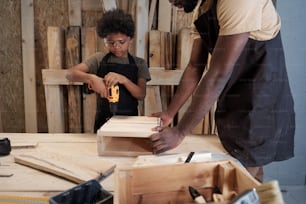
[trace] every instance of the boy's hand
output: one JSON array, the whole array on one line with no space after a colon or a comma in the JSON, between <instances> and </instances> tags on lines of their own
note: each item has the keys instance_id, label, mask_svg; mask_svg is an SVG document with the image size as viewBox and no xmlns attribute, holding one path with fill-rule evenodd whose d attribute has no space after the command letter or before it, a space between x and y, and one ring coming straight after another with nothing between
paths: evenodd
<instances>
[{"instance_id":1,"label":"boy's hand","mask_svg":"<svg viewBox=\"0 0 306 204\"><path fill-rule=\"evenodd\" d=\"M104 78L105 84L108 87L112 87L110 86L117 84L115 83L124 84L127 80L128 79L124 76L120 74L113 72L109 72Z\"/></svg>"},{"instance_id":2,"label":"boy's hand","mask_svg":"<svg viewBox=\"0 0 306 204\"><path fill-rule=\"evenodd\" d=\"M92 77L89 83L88 84L89 88L96 92L97 93L99 93L102 98L106 98L107 96L107 92L105 84L103 78L99 77L95 75L92 75Z\"/></svg>"}]
</instances>

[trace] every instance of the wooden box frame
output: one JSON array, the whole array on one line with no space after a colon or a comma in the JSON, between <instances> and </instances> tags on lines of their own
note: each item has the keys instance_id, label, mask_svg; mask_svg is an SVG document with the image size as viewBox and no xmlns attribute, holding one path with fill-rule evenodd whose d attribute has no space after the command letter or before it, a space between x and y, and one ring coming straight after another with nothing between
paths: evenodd
<instances>
[{"instance_id":1,"label":"wooden box frame","mask_svg":"<svg viewBox=\"0 0 306 204\"><path fill-rule=\"evenodd\" d=\"M156 132L152 130L152 128L158 126L160 122L160 119L155 117L141 116L114 116L107 121L97 132L97 136L98 154L101 156L131 156L148 155L152 154L152 150L151 143L149 139L149 136Z\"/></svg>"},{"instance_id":2,"label":"wooden box frame","mask_svg":"<svg viewBox=\"0 0 306 204\"><path fill-rule=\"evenodd\" d=\"M194 202L189 194L188 186L192 186L201 192L205 188L216 186L218 186L224 196L231 199L244 191L255 187L261 183L256 180L242 167L231 161L214 161L212 162L207 162L182 164L139 167L132 167L116 169L115 178L115 196L114 203L138 204L143 203L147 204L168 203L173 203L177 204L182 203L194 203Z\"/></svg>"}]
</instances>

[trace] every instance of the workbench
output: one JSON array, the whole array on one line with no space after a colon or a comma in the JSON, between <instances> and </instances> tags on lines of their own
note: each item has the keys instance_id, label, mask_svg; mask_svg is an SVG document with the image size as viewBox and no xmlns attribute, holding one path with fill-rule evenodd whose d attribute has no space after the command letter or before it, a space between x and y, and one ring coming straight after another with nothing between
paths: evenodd
<instances>
[{"instance_id":1,"label":"workbench","mask_svg":"<svg viewBox=\"0 0 306 204\"><path fill-rule=\"evenodd\" d=\"M0 174L11 175L9 176L0 177L0 195L12 195L38 197L50 197L73 187L77 184L61 178L32 168L18 164L14 162L14 155L27 152L31 148L13 148L10 155L0 157ZM0 137L6 137L10 139L12 147L22 144L26 146L29 144L37 144L35 148L50 148L55 149L59 153L68 153L75 156L79 155L82 156L86 155L93 158L104 159L114 162L117 168L130 166L136 161L136 157L114 156L98 156L97 149L96 134L73 134L67 133L61 134L39 133L0 133ZM201 135L188 135L178 147L165 153L165 154L184 153L192 151L197 152L204 152L202 151L212 152L212 158L221 160L226 159L234 159L229 156L223 148L217 136L213 135L209 135L205 136ZM114 175L112 175L100 182L103 188L110 192L114 192Z\"/></svg>"}]
</instances>

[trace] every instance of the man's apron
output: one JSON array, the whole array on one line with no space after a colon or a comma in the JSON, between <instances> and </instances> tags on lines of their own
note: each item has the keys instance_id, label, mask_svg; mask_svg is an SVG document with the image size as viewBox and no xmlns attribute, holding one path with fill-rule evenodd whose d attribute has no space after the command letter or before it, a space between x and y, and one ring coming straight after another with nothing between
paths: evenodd
<instances>
[{"instance_id":1,"label":"man's apron","mask_svg":"<svg viewBox=\"0 0 306 204\"><path fill-rule=\"evenodd\" d=\"M217 102L217 109L215 115L216 123L220 139L224 147L232 156L236 158L245 166L261 166L269 163L273 161L279 161L288 159L294 156L294 142L295 122L294 105L292 96L289 85L280 33L274 39L267 41L258 41L249 39L244 49L235 66L232 74ZM216 12L216 0L215 5L207 12L201 15L195 22L196 27L201 35L206 44L208 51L212 53L218 36L219 30L218 22Z\"/></svg>"},{"instance_id":2,"label":"man's apron","mask_svg":"<svg viewBox=\"0 0 306 204\"><path fill-rule=\"evenodd\" d=\"M105 75L110 72L114 72L125 76L134 83L137 84L138 76L138 69L136 64L133 58L130 54L128 56L129 60L129 64L108 63L108 60L112 53L108 53L102 60L100 64L97 75L104 78ZM119 102L118 102L116 115L129 115L133 116L138 115L138 103L137 99L132 96L131 94L123 85L119 84ZM113 115L110 110L108 100L105 98L101 98L100 95L97 95L97 108L95 120L94 130L95 132Z\"/></svg>"}]
</instances>

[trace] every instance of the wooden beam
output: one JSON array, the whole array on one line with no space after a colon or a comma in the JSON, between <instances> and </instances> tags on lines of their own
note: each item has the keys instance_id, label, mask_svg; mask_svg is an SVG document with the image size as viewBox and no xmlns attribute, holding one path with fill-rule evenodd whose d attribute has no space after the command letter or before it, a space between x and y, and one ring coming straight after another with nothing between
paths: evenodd
<instances>
[{"instance_id":1,"label":"wooden beam","mask_svg":"<svg viewBox=\"0 0 306 204\"><path fill-rule=\"evenodd\" d=\"M46 107L47 109L48 131L51 133L61 133L65 132L65 124L63 92L62 87L56 85L50 86L45 84ZM47 35L48 37L48 51L49 69L53 69L58 70L63 67L64 43L64 30L58 27L48 27Z\"/></svg>"},{"instance_id":2,"label":"wooden beam","mask_svg":"<svg viewBox=\"0 0 306 204\"><path fill-rule=\"evenodd\" d=\"M81 8L82 6L81 0L68 0L69 16L69 25L72 26L81 26L82 22Z\"/></svg>"},{"instance_id":3,"label":"wooden beam","mask_svg":"<svg viewBox=\"0 0 306 204\"><path fill-rule=\"evenodd\" d=\"M81 87L68 85L68 131L71 133L81 133L83 128L82 127L82 99L81 101L82 95L82 91ZM80 33L81 31L79 26L70 26L67 28L66 35L66 64L68 68L72 67L80 63L81 57L80 50L81 52L81 40Z\"/></svg>"},{"instance_id":4,"label":"wooden beam","mask_svg":"<svg viewBox=\"0 0 306 204\"><path fill-rule=\"evenodd\" d=\"M166 70L165 71L163 67L150 67L149 70L152 79L147 84L148 86L163 85L178 85L180 81L182 75L184 71L182 70ZM42 72L43 80L43 84L46 85L81 85L84 83L80 82L71 82L66 79L66 74L67 70L62 69L57 70L53 69L43 69Z\"/></svg>"},{"instance_id":5,"label":"wooden beam","mask_svg":"<svg viewBox=\"0 0 306 204\"><path fill-rule=\"evenodd\" d=\"M95 118L96 110L96 94L83 94L83 129L85 133L93 133L94 122ZM95 27L83 27L82 30L82 49L83 47L82 54L82 59L86 59L87 58L98 50L99 44L99 39L97 35Z\"/></svg>"},{"instance_id":6,"label":"wooden beam","mask_svg":"<svg viewBox=\"0 0 306 204\"><path fill-rule=\"evenodd\" d=\"M116 0L101 0L102 2L102 3L104 10L105 11L113 9L116 9L117 8L117 4Z\"/></svg>"},{"instance_id":7,"label":"wooden beam","mask_svg":"<svg viewBox=\"0 0 306 204\"><path fill-rule=\"evenodd\" d=\"M103 11L103 8L101 0L82 0L82 10L85 11Z\"/></svg>"},{"instance_id":8,"label":"wooden beam","mask_svg":"<svg viewBox=\"0 0 306 204\"><path fill-rule=\"evenodd\" d=\"M148 40L147 42L148 36L148 32L149 28L148 24L149 6L149 0L137 0L136 5L137 5L136 8L136 56L143 58L146 60L147 60L147 52Z\"/></svg>"},{"instance_id":9,"label":"wooden beam","mask_svg":"<svg viewBox=\"0 0 306 204\"><path fill-rule=\"evenodd\" d=\"M166 32L170 32L171 31L172 13L172 8L170 2L168 0L166 1L160 0L162 1L159 1L158 21L158 30Z\"/></svg>"},{"instance_id":10,"label":"wooden beam","mask_svg":"<svg viewBox=\"0 0 306 204\"><path fill-rule=\"evenodd\" d=\"M22 35L22 49L23 69L24 91L24 99L25 121L25 132L37 132L37 112L36 89L35 64L35 57L34 24L34 15L33 0L21 0L21 13Z\"/></svg>"},{"instance_id":11,"label":"wooden beam","mask_svg":"<svg viewBox=\"0 0 306 204\"><path fill-rule=\"evenodd\" d=\"M153 29L152 28L153 23L154 15L156 12L156 8L157 0L151 0L149 13L149 17L148 22L149 30Z\"/></svg>"}]
</instances>

